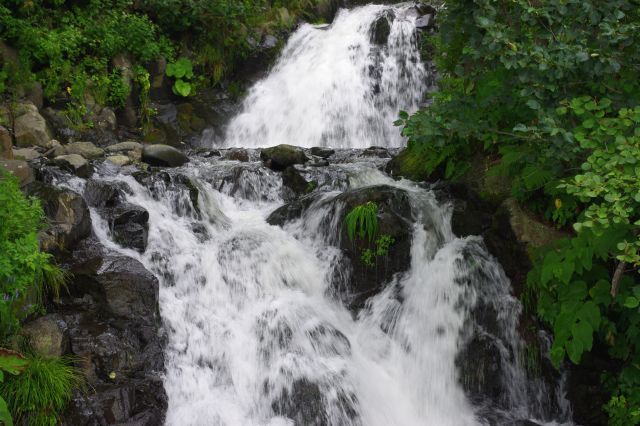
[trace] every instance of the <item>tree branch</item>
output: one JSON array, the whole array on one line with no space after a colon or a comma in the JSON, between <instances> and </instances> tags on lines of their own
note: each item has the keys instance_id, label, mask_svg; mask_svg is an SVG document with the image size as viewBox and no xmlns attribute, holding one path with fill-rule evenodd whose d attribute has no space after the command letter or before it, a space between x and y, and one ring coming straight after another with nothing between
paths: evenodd
<instances>
[{"instance_id":1,"label":"tree branch","mask_svg":"<svg viewBox=\"0 0 640 426\"><path fill-rule=\"evenodd\" d=\"M614 299L617 296L619 287L619 284L623 274L626 266L626 262L622 261L620 261L617 266L615 271L614 274L611 285L611 295Z\"/></svg>"}]
</instances>

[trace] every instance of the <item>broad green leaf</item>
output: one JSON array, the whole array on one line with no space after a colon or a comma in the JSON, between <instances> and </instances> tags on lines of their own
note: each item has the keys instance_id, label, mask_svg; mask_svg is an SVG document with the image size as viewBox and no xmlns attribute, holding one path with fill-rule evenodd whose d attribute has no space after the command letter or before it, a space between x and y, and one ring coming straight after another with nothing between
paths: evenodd
<instances>
[{"instance_id":1,"label":"broad green leaf","mask_svg":"<svg viewBox=\"0 0 640 426\"><path fill-rule=\"evenodd\" d=\"M630 297L627 297L624 303L624 306L628 308L633 309L637 308L640 304L640 300L637 298L633 296L628 296Z\"/></svg>"},{"instance_id":2,"label":"broad green leaf","mask_svg":"<svg viewBox=\"0 0 640 426\"><path fill-rule=\"evenodd\" d=\"M179 95L185 97L189 96L191 93L192 88L191 84L180 79L177 79L174 85L175 92Z\"/></svg>"},{"instance_id":3,"label":"broad green leaf","mask_svg":"<svg viewBox=\"0 0 640 426\"><path fill-rule=\"evenodd\" d=\"M580 341L580 347L584 350L591 350L593 341L593 330L590 325L583 321L581 321L572 325L571 333L574 341Z\"/></svg>"},{"instance_id":4,"label":"broad green leaf","mask_svg":"<svg viewBox=\"0 0 640 426\"><path fill-rule=\"evenodd\" d=\"M4 424L4 426L13 426L13 420L6 403L4 399L0 396L0 422Z\"/></svg>"}]
</instances>

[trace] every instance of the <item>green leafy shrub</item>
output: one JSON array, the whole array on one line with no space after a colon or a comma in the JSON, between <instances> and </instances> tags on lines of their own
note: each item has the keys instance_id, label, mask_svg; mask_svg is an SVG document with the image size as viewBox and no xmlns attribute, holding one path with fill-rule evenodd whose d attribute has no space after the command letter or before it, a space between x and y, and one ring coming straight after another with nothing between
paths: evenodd
<instances>
[{"instance_id":1,"label":"green leafy shrub","mask_svg":"<svg viewBox=\"0 0 640 426\"><path fill-rule=\"evenodd\" d=\"M19 375L8 377L0 386L0 394L6 397L10 411L18 422L25 421L30 425L37 426L49 426L59 424L63 411L72 397L73 390L84 386L84 379L81 373L73 366L71 358L53 358L49 359L36 356L31 356L26 359L27 363Z\"/></svg>"},{"instance_id":2,"label":"green leafy shrub","mask_svg":"<svg viewBox=\"0 0 640 426\"><path fill-rule=\"evenodd\" d=\"M20 374L27 366L27 362L22 355L16 352L2 348L0 348L0 385L4 380L5 374L16 375ZM6 426L13 426L13 417L12 417L6 402L2 396L2 392L0 392L0 421Z\"/></svg>"},{"instance_id":3,"label":"green leafy shrub","mask_svg":"<svg viewBox=\"0 0 640 426\"><path fill-rule=\"evenodd\" d=\"M4 341L18 329L20 320L39 308L38 304L23 306L23 301L30 295L35 295L37 301L41 301L48 287L57 295L66 282L66 275L61 269L54 265L52 255L40 251L37 234L42 227L44 216L39 203L36 199L25 197L20 190L17 179L11 175L0 170L0 324L0 341Z\"/></svg>"},{"instance_id":4,"label":"green leafy shrub","mask_svg":"<svg viewBox=\"0 0 640 426\"><path fill-rule=\"evenodd\" d=\"M173 87L173 93L185 97L195 94L195 87L193 82L191 82L194 76L192 62L186 58L180 58L174 63L169 63L166 68L166 75L175 79Z\"/></svg>"}]
</instances>

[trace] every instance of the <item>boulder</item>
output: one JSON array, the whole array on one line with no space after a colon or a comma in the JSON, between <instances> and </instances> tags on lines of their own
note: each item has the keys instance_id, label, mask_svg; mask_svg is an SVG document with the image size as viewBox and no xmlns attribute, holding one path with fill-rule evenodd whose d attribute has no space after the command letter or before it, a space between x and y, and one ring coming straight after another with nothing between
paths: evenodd
<instances>
[{"instance_id":1,"label":"boulder","mask_svg":"<svg viewBox=\"0 0 640 426\"><path fill-rule=\"evenodd\" d=\"M151 324L159 322L159 309L158 304L159 284L154 275L150 272L138 261L129 257L117 256L104 259L100 272L97 279L104 294L107 306L110 312L117 317L121 317L132 321L138 324Z\"/></svg>"},{"instance_id":2,"label":"boulder","mask_svg":"<svg viewBox=\"0 0 640 426\"><path fill-rule=\"evenodd\" d=\"M76 392L64 416L64 425L101 425L112 424L153 426L164 423L167 401L161 378L164 362L163 350L164 342L158 306L158 281L139 261L126 257L105 255L105 251L94 238L87 238L72 254L66 265L75 275L69 286L70 292L57 302L67 324L72 353L78 356L92 392Z\"/></svg>"},{"instance_id":3,"label":"boulder","mask_svg":"<svg viewBox=\"0 0 640 426\"><path fill-rule=\"evenodd\" d=\"M9 131L5 127L0 125L0 158L9 159L13 159L13 151L12 153L13 146L12 137Z\"/></svg>"},{"instance_id":4,"label":"boulder","mask_svg":"<svg viewBox=\"0 0 640 426\"><path fill-rule=\"evenodd\" d=\"M314 155L323 158L328 158L334 154L335 150L330 148L320 147L312 147L310 151L312 155Z\"/></svg>"},{"instance_id":5,"label":"boulder","mask_svg":"<svg viewBox=\"0 0 640 426\"><path fill-rule=\"evenodd\" d=\"M23 160L4 160L0 159L0 170L5 170L17 177L20 183L20 186L24 188L26 186L35 181L33 171L27 162Z\"/></svg>"},{"instance_id":6,"label":"boulder","mask_svg":"<svg viewBox=\"0 0 640 426\"><path fill-rule=\"evenodd\" d=\"M291 166L282 171L282 175L283 185L291 190L296 195L302 195L309 192L314 188L310 184L295 167Z\"/></svg>"},{"instance_id":7,"label":"boulder","mask_svg":"<svg viewBox=\"0 0 640 426\"><path fill-rule=\"evenodd\" d=\"M435 26L435 15L430 14L426 14L416 19L415 23L416 29L421 30L429 30L434 28Z\"/></svg>"},{"instance_id":8,"label":"boulder","mask_svg":"<svg viewBox=\"0 0 640 426\"><path fill-rule=\"evenodd\" d=\"M390 34L391 28L391 24L395 18L394 13L390 10L386 10L376 19L372 25L370 32L370 37L373 44L379 45L383 45L387 44L388 38Z\"/></svg>"},{"instance_id":9,"label":"boulder","mask_svg":"<svg viewBox=\"0 0 640 426\"><path fill-rule=\"evenodd\" d=\"M115 114L113 110L105 106L95 118L95 124L98 129L105 131L115 131L117 127L117 119Z\"/></svg>"},{"instance_id":10,"label":"boulder","mask_svg":"<svg viewBox=\"0 0 640 426\"><path fill-rule=\"evenodd\" d=\"M55 253L71 250L77 242L89 235L91 231L91 221L88 208L83 198L78 194L68 189L57 188L40 182L35 182L26 189L29 194L40 197L46 217L51 225L45 230L40 233L41 248L46 251Z\"/></svg>"},{"instance_id":11,"label":"boulder","mask_svg":"<svg viewBox=\"0 0 640 426\"><path fill-rule=\"evenodd\" d=\"M106 152L111 153L119 153L136 150L140 149L141 150L143 149L143 145L137 142L133 141L127 141L108 146L105 149Z\"/></svg>"},{"instance_id":12,"label":"boulder","mask_svg":"<svg viewBox=\"0 0 640 426\"><path fill-rule=\"evenodd\" d=\"M176 148L166 145L157 144L155 145L146 145L143 150L142 155L142 161L148 163L149 165L163 167L178 167L183 165L189 161L188 157Z\"/></svg>"},{"instance_id":13,"label":"boulder","mask_svg":"<svg viewBox=\"0 0 640 426\"><path fill-rule=\"evenodd\" d=\"M84 198L89 206L99 208L110 207L114 207L123 201L125 196L124 193L129 191L129 189L123 182L115 182L103 181L89 180L85 186L84 193Z\"/></svg>"},{"instance_id":14,"label":"boulder","mask_svg":"<svg viewBox=\"0 0 640 426\"><path fill-rule=\"evenodd\" d=\"M309 160L301 148L295 146L283 144L277 146L263 149L260 154L260 158L262 159L266 166L274 170L281 171L290 166L298 164L303 164Z\"/></svg>"},{"instance_id":15,"label":"boulder","mask_svg":"<svg viewBox=\"0 0 640 426\"><path fill-rule=\"evenodd\" d=\"M284 416L294 421L295 425L318 426L328 426L330 422L326 412L323 396L318 385L306 379L298 379L293 382L290 390L284 389L281 394L272 404L273 411L278 415Z\"/></svg>"},{"instance_id":16,"label":"boulder","mask_svg":"<svg viewBox=\"0 0 640 426\"><path fill-rule=\"evenodd\" d=\"M224 154L223 159L244 162L248 162L250 159L247 149L237 148L230 149Z\"/></svg>"},{"instance_id":17,"label":"boulder","mask_svg":"<svg viewBox=\"0 0 640 426\"><path fill-rule=\"evenodd\" d=\"M109 225L114 241L124 247L131 248L140 252L144 252L147 245L149 213L142 207L128 203L120 203L116 206L109 210L107 214Z\"/></svg>"},{"instance_id":18,"label":"boulder","mask_svg":"<svg viewBox=\"0 0 640 426\"><path fill-rule=\"evenodd\" d=\"M128 156L124 155L113 155L108 157L107 156L106 161L116 166L121 167L125 166L131 163L132 159Z\"/></svg>"},{"instance_id":19,"label":"boulder","mask_svg":"<svg viewBox=\"0 0 640 426\"><path fill-rule=\"evenodd\" d=\"M52 138L52 135L44 118L36 111L30 111L25 114L21 115L15 119L14 126L14 133L17 147L23 147L38 146L46 148L49 147L49 143Z\"/></svg>"},{"instance_id":20,"label":"boulder","mask_svg":"<svg viewBox=\"0 0 640 426\"><path fill-rule=\"evenodd\" d=\"M38 318L23 325L21 332L26 336L32 348L40 355L44 357L59 357L68 353L70 348L69 338L67 334L67 326L64 320L58 314L49 314Z\"/></svg>"},{"instance_id":21,"label":"boulder","mask_svg":"<svg viewBox=\"0 0 640 426\"><path fill-rule=\"evenodd\" d=\"M104 150L95 146L92 142L73 142L64 146L65 150L67 154L75 154L80 155L85 158L90 160L95 159L101 158L104 154Z\"/></svg>"},{"instance_id":22,"label":"boulder","mask_svg":"<svg viewBox=\"0 0 640 426\"><path fill-rule=\"evenodd\" d=\"M29 161L42 157L42 154L36 150L32 148L17 148L19 149L13 148L13 158Z\"/></svg>"},{"instance_id":23,"label":"boulder","mask_svg":"<svg viewBox=\"0 0 640 426\"><path fill-rule=\"evenodd\" d=\"M54 164L61 168L70 172L78 176L78 177L87 178L92 174L92 169L89 163L85 158L80 155L76 154L70 154L58 156L54 158Z\"/></svg>"},{"instance_id":24,"label":"boulder","mask_svg":"<svg viewBox=\"0 0 640 426\"><path fill-rule=\"evenodd\" d=\"M567 236L567 235L550 226L539 221L520 206L514 198L509 198L503 202L500 208L508 213L511 227L519 241L526 244L531 248L538 248L550 245L553 242Z\"/></svg>"}]
</instances>

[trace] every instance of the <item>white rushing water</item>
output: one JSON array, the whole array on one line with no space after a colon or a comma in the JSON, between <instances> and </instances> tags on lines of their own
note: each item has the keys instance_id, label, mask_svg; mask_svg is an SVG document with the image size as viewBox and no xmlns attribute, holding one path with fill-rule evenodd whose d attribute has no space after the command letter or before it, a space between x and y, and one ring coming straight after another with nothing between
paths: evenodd
<instances>
[{"instance_id":1,"label":"white rushing water","mask_svg":"<svg viewBox=\"0 0 640 426\"><path fill-rule=\"evenodd\" d=\"M285 203L282 176L257 163L199 159L142 184L129 175L101 171L94 179L122 181L129 187L126 201L143 207L150 213L148 247L142 255L115 245L97 210L92 211L94 230L104 245L141 260L160 280L160 309L168 337L165 359L168 402L167 425L194 426L435 426L500 425L523 419L564 420L570 415L559 391L558 402L544 383L528 378L521 364L522 345L516 333L520 305L510 294L510 285L500 266L487 253L478 237L456 238L451 229L451 205L438 203L433 191L405 181L396 182L378 170L380 164L359 156L357 161L320 168L305 167L306 172L323 174L315 200L300 216L281 227L267 224L267 215ZM284 143L307 146L366 147L371 145L398 146L402 141L392 123L399 109L415 110L426 87L425 70L416 57L414 18L407 7L369 6L341 12L330 28L321 29L305 24L293 35L272 73L252 89L242 111L231 123L224 146L266 146ZM339 245L342 212L333 201L339 194L369 185L386 185L410 198L413 227L408 271L395 276L355 317L338 296L334 277L349 277ZM502 392L496 406L469 397L462 386L469 371L480 370L488 362L497 365L494 379ZM390 11L395 15L387 47L372 47L368 30L377 16ZM496 345L490 360L459 355L475 335ZM476 318L480 308L496 314L493 329ZM197 206L183 184L185 176L199 189ZM381 92L371 92L376 83Z\"/></svg>"},{"instance_id":2,"label":"white rushing water","mask_svg":"<svg viewBox=\"0 0 640 426\"><path fill-rule=\"evenodd\" d=\"M404 143L397 128L393 126L400 110L416 111L431 78L420 59L415 32L415 11L408 6L390 7L370 5L352 10L341 10L329 28L304 24L292 35L272 71L252 88L243 104L243 110L230 123L225 140L211 143L222 146L265 147L285 143L308 147L317 146L329 146L335 148L362 148L372 146L398 147ZM382 16L392 20L387 45L379 46L371 42L373 21Z\"/></svg>"}]
</instances>

